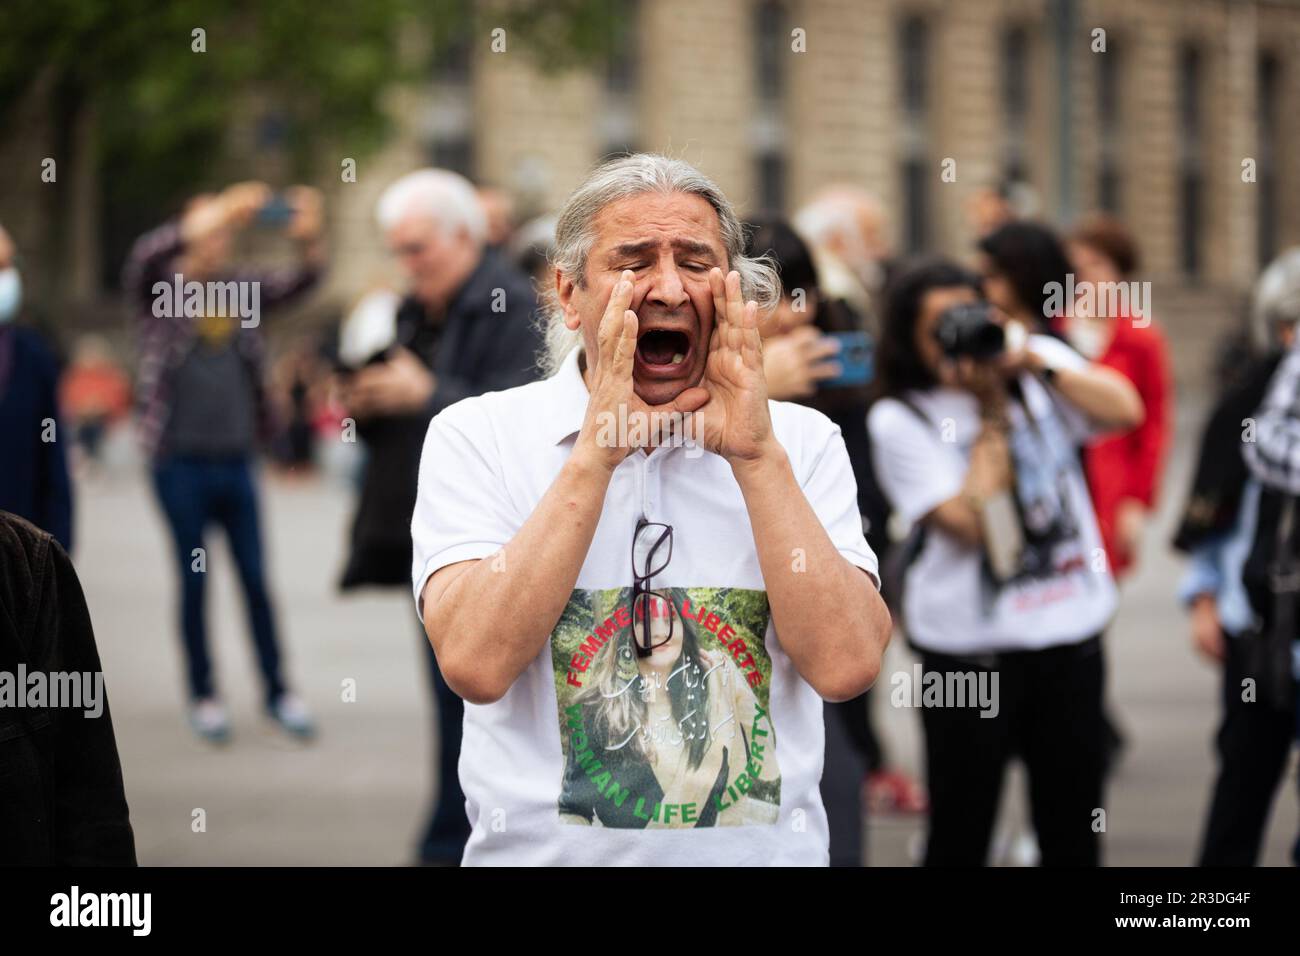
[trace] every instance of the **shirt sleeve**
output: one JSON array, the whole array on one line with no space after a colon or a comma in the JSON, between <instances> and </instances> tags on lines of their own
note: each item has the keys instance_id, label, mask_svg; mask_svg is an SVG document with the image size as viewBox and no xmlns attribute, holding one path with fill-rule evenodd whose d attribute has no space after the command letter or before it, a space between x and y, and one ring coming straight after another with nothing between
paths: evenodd
<instances>
[{"instance_id":1,"label":"shirt sleeve","mask_svg":"<svg viewBox=\"0 0 1300 956\"><path fill-rule=\"evenodd\" d=\"M941 504L960 494L968 465L955 445L942 443L936 426L931 427L900 403L891 399L883 399L872 408L868 420L877 477L884 493L894 510L909 524L914 524Z\"/></svg>"},{"instance_id":2,"label":"shirt sleeve","mask_svg":"<svg viewBox=\"0 0 1300 956\"><path fill-rule=\"evenodd\" d=\"M1072 442L1077 446L1086 445L1107 431L1092 421L1054 386L1045 382L1044 386ZM1051 336L1037 334L1029 336L1029 345L1032 351L1047 361L1052 368L1076 371L1086 369L1092 364L1067 344Z\"/></svg>"},{"instance_id":3,"label":"shirt sleeve","mask_svg":"<svg viewBox=\"0 0 1300 956\"><path fill-rule=\"evenodd\" d=\"M1282 490L1291 494L1300 494L1300 348L1293 347L1280 364L1269 385L1264 402L1256 414L1255 442L1244 442L1244 457L1253 474L1266 486Z\"/></svg>"},{"instance_id":4,"label":"shirt sleeve","mask_svg":"<svg viewBox=\"0 0 1300 956\"><path fill-rule=\"evenodd\" d=\"M413 567L412 572L416 610L423 619L422 592L429 577L444 566L463 561L481 559L496 553L513 537L522 523L506 492L491 424L478 398L450 409L431 420L421 455L416 503L412 518Z\"/></svg>"},{"instance_id":5,"label":"shirt sleeve","mask_svg":"<svg viewBox=\"0 0 1300 956\"><path fill-rule=\"evenodd\" d=\"M1222 549L1222 540L1216 537L1207 540L1198 545L1191 551L1188 565L1178 587L1178 598L1182 605L1188 608L1196 597L1207 594L1217 597L1223 584L1223 576L1220 566L1220 557Z\"/></svg>"},{"instance_id":6,"label":"shirt sleeve","mask_svg":"<svg viewBox=\"0 0 1300 956\"><path fill-rule=\"evenodd\" d=\"M826 439L801 487L814 512L838 551L851 563L867 572L879 589L880 583L877 557L866 542L857 501L857 489L846 447L839 429L827 420L828 430Z\"/></svg>"}]
</instances>

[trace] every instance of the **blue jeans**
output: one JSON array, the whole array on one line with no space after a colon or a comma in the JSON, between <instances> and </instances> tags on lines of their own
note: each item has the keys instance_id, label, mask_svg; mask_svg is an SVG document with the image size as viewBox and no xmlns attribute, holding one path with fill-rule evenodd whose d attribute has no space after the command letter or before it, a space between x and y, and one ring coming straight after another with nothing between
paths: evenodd
<instances>
[{"instance_id":1,"label":"blue jeans","mask_svg":"<svg viewBox=\"0 0 1300 956\"><path fill-rule=\"evenodd\" d=\"M284 692L271 604L264 577L257 494L248 457L213 459L175 457L157 461L153 474L155 489L172 534L181 592L181 625L191 699L213 696L214 690L207 644L204 610L206 572L195 570L195 549L204 547L204 532L211 523L221 526L226 533L244 593L249 626L253 637L268 707Z\"/></svg>"}]
</instances>

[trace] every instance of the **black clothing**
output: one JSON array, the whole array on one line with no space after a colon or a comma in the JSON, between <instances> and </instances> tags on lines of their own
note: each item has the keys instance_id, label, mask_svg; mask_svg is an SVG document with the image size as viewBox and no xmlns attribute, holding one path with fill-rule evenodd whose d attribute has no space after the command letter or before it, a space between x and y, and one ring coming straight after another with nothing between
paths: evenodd
<instances>
[{"instance_id":1,"label":"black clothing","mask_svg":"<svg viewBox=\"0 0 1300 956\"><path fill-rule=\"evenodd\" d=\"M102 712L92 718L81 708L0 706L0 865L135 865L136 856L120 764L106 698L101 697ZM102 673L88 609L75 571L65 551L46 533L12 514L0 511L0 669L16 682L20 664L28 675L64 673Z\"/></svg>"},{"instance_id":2,"label":"black clothing","mask_svg":"<svg viewBox=\"0 0 1300 956\"><path fill-rule=\"evenodd\" d=\"M1281 353L1275 353L1258 361L1249 374L1242 375L1237 382L1226 390L1214 407L1204 428L1193 482L1184 511L1172 544L1178 551L1189 552L1208 537L1230 533L1235 523L1241 495L1250 475L1242 453L1243 422L1253 417L1262 403L1272 376L1281 359Z\"/></svg>"},{"instance_id":3,"label":"black clothing","mask_svg":"<svg viewBox=\"0 0 1300 956\"><path fill-rule=\"evenodd\" d=\"M415 414L370 419L358 423L358 434L367 447L369 458L352 531L351 555L341 583L343 590L364 585L409 585L411 578L410 524L416 496L420 455L430 419L449 405L472 396L525 384L536 377L537 352L541 345L534 326L536 299L530 281L497 253L489 249L438 320L430 317L421 302L407 297L397 314L397 343L411 350L436 376L436 388L428 407Z\"/></svg>"},{"instance_id":4,"label":"black clothing","mask_svg":"<svg viewBox=\"0 0 1300 956\"><path fill-rule=\"evenodd\" d=\"M998 715L986 718L977 707L925 707L923 711L931 809L925 865L984 866L1000 799L1005 764L1010 756L1018 756L1026 766L1032 818L1044 866L1094 866L1100 864L1101 850L1094 814L1102 806L1105 730L1102 708L1103 652L1099 636L1076 644L997 654L995 661L977 661L922 651L922 672L998 673Z\"/></svg>"},{"instance_id":5,"label":"black clothing","mask_svg":"<svg viewBox=\"0 0 1300 956\"><path fill-rule=\"evenodd\" d=\"M1225 633L1226 657L1223 673L1222 696L1223 714L1216 740L1219 768L1201 847L1199 866L1255 866L1277 787L1285 771L1290 750L1295 740L1295 717L1291 713L1263 706L1259 701L1243 701L1243 680L1252 674L1249 638Z\"/></svg>"}]
</instances>

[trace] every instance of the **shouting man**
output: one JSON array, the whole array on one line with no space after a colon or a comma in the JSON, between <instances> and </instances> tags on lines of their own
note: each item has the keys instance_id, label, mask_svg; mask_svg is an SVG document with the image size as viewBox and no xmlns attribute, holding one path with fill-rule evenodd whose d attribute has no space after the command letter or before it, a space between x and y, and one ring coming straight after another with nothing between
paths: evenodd
<instances>
[{"instance_id":1,"label":"shouting man","mask_svg":"<svg viewBox=\"0 0 1300 956\"><path fill-rule=\"evenodd\" d=\"M776 274L766 263L744 257L743 231L728 200L710 180L682 161L642 153L601 165L571 197L558 218L546 380L462 401L434 417L425 441L413 525L415 600L446 681L466 702L460 776L472 829L465 864L826 865L828 827L818 791L823 751L822 701L851 699L874 682L891 629L878 591L877 562L862 535L852 471L839 430L817 411L766 398L758 320L780 294Z\"/></svg>"}]
</instances>

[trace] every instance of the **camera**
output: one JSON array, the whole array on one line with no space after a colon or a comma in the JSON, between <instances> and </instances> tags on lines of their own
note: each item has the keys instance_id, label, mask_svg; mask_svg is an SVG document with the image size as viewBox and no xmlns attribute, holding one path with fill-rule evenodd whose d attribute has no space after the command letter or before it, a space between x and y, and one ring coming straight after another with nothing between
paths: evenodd
<instances>
[{"instance_id":1,"label":"camera","mask_svg":"<svg viewBox=\"0 0 1300 956\"><path fill-rule=\"evenodd\" d=\"M968 357L978 360L990 359L1002 353L1005 347L1005 335L1003 327L993 319L991 306L986 302L955 304L940 315L934 330L934 335L941 349L948 358Z\"/></svg>"}]
</instances>

